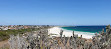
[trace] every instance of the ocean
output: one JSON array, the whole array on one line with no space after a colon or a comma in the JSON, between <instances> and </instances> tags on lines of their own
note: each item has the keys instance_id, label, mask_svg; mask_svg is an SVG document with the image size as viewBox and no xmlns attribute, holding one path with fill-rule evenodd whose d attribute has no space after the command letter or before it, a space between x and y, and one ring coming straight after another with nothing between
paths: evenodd
<instances>
[{"instance_id":1,"label":"ocean","mask_svg":"<svg viewBox=\"0 0 111 49\"><path fill-rule=\"evenodd\" d=\"M69 31L74 31L74 33L80 35L78 36L83 35L84 38L88 38L86 37L90 38L94 36L96 32L98 33L102 31L103 28L105 32L106 29L104 28L107 26L75 26L71 27L60 27L63 29Z\"/></svg>"}]
</instances>

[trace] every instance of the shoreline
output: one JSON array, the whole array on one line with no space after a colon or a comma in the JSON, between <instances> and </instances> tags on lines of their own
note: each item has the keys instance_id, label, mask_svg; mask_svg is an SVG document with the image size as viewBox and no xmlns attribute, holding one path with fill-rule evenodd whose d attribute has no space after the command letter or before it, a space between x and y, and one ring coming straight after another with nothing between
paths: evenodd
<instances>
[{"instance_id":1,"label":"shoreline","mask_svg":"<svg viewBox=\"0 0 111 49\"><path fill-rule=\"evenodd\" d=\"M60 37L59 32L60 34L60 30L63 30L63 35L62 38L65 34L65 37L71 37L73 35L72 31L73 33L73 31L64 29L60 27L54 27L49 29L48 28L48 33L50 36L51 37ZM85 32L74 31L74 34L77 35L78 35L79 38L82 34L82 38L89 39L93 39L91 38L95 35L94 34Z\"/></svg>"}]
</instances>

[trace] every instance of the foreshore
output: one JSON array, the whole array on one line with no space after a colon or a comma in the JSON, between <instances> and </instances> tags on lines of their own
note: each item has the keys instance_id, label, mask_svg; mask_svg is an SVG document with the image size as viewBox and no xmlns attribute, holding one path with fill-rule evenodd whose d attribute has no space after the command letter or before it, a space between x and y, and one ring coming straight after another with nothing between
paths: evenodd
<instances>
[{"instance_id":1,"label":"foreshore","mask_svg":"<svg viewBox=\"0 0 111 49\"><path fill-rule=\"evenodd\" d=\"M65 34L65 37L69 37L73 36L73 31L62 29L64 28L58 27L55 27L48 29L48 34L52 34L49 36L51 37L55 36L53 37L59 37L60 35L60 31L63 30L63 33L62 38ZM74 33L76 36L77 34L79 38L82 34L82 38L88 39L92 39L93 35L90 35L86 34L83 32L82 33L77 31L74 31ZM83 34L83 33L84 33L84 34Z\"/></svg>"}]
</instances>

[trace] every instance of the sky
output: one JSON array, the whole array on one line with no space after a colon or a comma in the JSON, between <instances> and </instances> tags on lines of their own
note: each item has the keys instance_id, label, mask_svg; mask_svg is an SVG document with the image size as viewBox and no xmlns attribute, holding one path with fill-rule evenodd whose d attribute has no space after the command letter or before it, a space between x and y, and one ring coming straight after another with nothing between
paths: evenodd
<instances>
[{"instance_id":1,"label":"sky","mask_svg":"<svg viewBox=\"0 0 111 49\"><path fill-rule=\"evenodd\" d=\"M0 0L0 25L106 25L111 24L111 0Z\"/></svg>"}]
</instances>

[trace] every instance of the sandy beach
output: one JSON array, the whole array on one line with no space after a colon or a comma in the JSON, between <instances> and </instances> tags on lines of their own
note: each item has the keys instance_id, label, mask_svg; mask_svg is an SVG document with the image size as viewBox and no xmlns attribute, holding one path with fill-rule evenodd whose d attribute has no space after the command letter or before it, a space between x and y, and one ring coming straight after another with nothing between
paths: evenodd
<instances>
[{"instance_id":1,"label":"sandy beach","mask_svg":"<svg viewBox=\"0 0 111 49\"><path fill-rule=\"evenodd\" d=\"M59 37L60 35L59 36L60 30L63 30L64 31L63 34L64 35L67 37L71 37L73 34L72 33L73 31L63 29L59 27L54 27L47 30L49 31L48 34L50 34L50 38L51 37L55 36L53 37ZM90 39L93 37L93 34L89 34L86 32L82 32L74 31L75 36L76 35L78 35L79 38L82 34L82 36L83 38Z\"/></svg>"}]
</instances>

